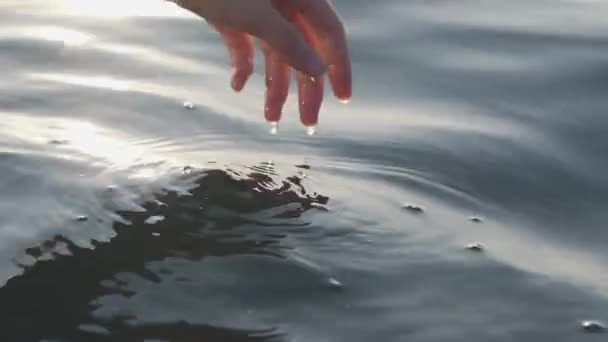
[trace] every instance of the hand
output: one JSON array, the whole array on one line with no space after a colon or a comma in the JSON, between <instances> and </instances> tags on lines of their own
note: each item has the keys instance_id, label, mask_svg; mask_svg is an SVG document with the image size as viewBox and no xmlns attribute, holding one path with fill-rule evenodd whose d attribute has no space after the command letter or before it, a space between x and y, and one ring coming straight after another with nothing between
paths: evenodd
<instances>
[{"instance_id":1,"label":"hand","mask_svg":"<svg viewBox=\"0 0 608 342\"><path fill-rule=\"evenodd\" d=\"M265 105L265 117L267 121L277 123L280 119L283 106L287 97L292 68L295 69L298 88L300 119L305 126L317 125L319 112L323 98L323 74L327 71L333 92L338 99L345 101L350 100L352 89L350 60L343 25L335 12L327 0L180 0L179 5L206 19L222 36L229 51L233 68L231 86L236 92L241 91L253 70L253 58L254 52L252 37L256 37L265 58L266 94Z\"/></svg>"}]
</instances>

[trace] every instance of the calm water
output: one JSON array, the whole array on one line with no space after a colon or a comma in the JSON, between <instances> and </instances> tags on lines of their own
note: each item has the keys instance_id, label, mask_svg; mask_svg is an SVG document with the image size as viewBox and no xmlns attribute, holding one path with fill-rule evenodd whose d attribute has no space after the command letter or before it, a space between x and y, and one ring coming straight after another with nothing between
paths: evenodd
<instances>
[{"instance_id":1,"label":"calm water","mask_svg":"<svg viewBox=\"0 0 608 342\"><path fill-rule=\"evenodd\" d=\"M355 99L345 106L329 98L324 104L319 134L309 138L299 124L292 96L278 136L269 135L262 119L263 80L259 71L242 94L231 93L226 54L219 38L201 21L161 1L118 1L77 0L31 1L3 0L0 6L0 187L0 341L433 341L606 341L607 334L586 333L579 328L580 320L608 321L608 156L608 4L605 0L415 1L335 0L349 30L355 79ZM482 245L482 251L465 248L474 242ZM194 103L194 109L183 108L184 100Z\"/></svg>"}]
</instances>

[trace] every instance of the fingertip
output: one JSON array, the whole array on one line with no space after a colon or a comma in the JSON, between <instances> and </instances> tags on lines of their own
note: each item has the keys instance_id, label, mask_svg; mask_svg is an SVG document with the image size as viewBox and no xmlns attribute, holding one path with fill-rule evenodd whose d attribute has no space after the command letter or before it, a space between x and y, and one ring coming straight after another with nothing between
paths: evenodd
<instances>
[{"instance_id":1,"label":"fingertip","mask_svg":"<svg viewBox=\"0 0 608 342\"><path fill-rule=\"evenodd\" d=\"M240 92L244 87L244 82L236 77L233 77L231 81L231 85L232 89L236 92Z\"/></svg>"},{"instance_id":2,"label":"fingertip","mask_svg":"<svg viewBox=\"0 0 608 342\"><path fill-rule=\"evenodd\" d=\"M350 68L344 67L331 66L328 70L328 74L334 95L340 102L347 103L351 100L352 96L352 79L351 75Z\"/></svg>"},{"instance_id":3,"label":"fingertip","mask_svg":"<svg viewBox=\"0 0 608 342\"><path fill-rule=\"evenodd\" d=\"M236 69L233 73L233 75L231 81L231 86L234 91L239 92L243 89L250 76L252 72L253 71L251 71L247 69Z\"/></svg>"}]
</instances>

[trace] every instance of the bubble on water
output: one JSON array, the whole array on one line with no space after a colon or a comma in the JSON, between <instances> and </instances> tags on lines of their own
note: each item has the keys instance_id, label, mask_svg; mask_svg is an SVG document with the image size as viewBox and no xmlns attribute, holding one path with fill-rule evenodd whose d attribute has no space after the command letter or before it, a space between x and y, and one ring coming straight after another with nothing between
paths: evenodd
<instances>
[{"instance_id":1,"label":"bubble on water","mask_svg":"<svg viewBox=\"0 0 608 342\"><path fill-rule=\"evenodd\" d=\"M477 252L481 252L485 249L483 245L479 243L471 243L466 246L466 249L472 251Z\"/></svg>"},{"instance_id":2,"label":"bubble on water","mask_svg":"<svg viewBox=\"0 0 608 342\"><path fill-rule=\"evenodd\" d=\"M483 221L483 219L479 217L473 216L471 217L469 217L469 221L473 222L474 223L482 223Z\"/></svg>"},{"instance_id":3,"label":"bubble on water","mask_svg":"<svg viewBox=\"0 0 608 342\"><path fill-rule=\"evenodd\" d=\"M189 101L185 101L183 104L183 107L186 109L191 110L195 108L195 104Z\"/></svg>"},{"instance_id":4,"label":"bubble on water","mask_svg":"<svg viewBox=\"0 0 608 342\"><path fill-rule=\"evenodd\" d=\"M146 224L155 224L165 219L165 217L161 215L154 215L156 216L151 216L147 218L144 222Z\"/></svg>"},{"instance_id":5,"label":"bubble on water","mask_svg":"<svg viewBox=\"0 0 608 342\"><path fill-rule=\"evenodd\" d=\"M271 135L275 135L278 134L278 122L269 122L269 132Z\"/></svg>"},{"instance_id":6,"label":"bubble on water","mask_svg":"<svg viewBox=\"0 0 608 342\"><path fill-rule=\"evenodd\" d=\"M416 214L420 214L424 212L424 208L418 205L412 204L406 204L402 207L405 209L411 212Z\"/></svg>"},{"instance_id":7,"label":"bubble on water","mask_svg":"<svg viewBox=\"0 0 608 342\"><path fill-rule=\"evenodd\" d=\"M316 134L316 126L312 125L314 126L307 126L306 129L306 134L310 136L312 136Z\"/></svg>"},{"instance_id":8,"label":"bubble on water","mask_svg":"<svg viewBox=\"0 0 608 342\"><path fill-rule=\"evenodd\" d=\"M337 289L341 289L343 288L343 284L338 280L336 278L330 277L331 278L327 279L327 284L330 288Z\"/></svg>"},{"instance_id":9,"label":"bubble on water","mask_svg":"<svg viewBox=\"0 0 608 342\"><path fill-rule=\"evenodd\" d=\"M599 321L593 320L584 320L579 323L580 324L580 328L585 332L590 333L601 333L605 332L607 328L605 324Z\"/></svg>"},{"instance_id":10,"label":"bubble on water","mask_svg":"<svg viewBox=\"0 0 608 342\"><path fill-rule=\"evenodd\" d=\"M80 215L76 217L75 220L79 222L84 222L88 220L88 217L85 215Z\"/></svg>"}]
</instances>

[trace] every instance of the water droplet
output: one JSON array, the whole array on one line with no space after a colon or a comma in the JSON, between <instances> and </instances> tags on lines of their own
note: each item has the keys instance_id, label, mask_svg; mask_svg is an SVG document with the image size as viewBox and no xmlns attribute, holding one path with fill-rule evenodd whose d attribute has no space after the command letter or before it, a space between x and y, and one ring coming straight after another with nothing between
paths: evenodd
<instances>
[{"instance_id":1,"label":"water droplet","mask_svg":"<svg viewBox=\"0 0 608 342\"><path fill-rule=\"evenodd\" d=\"M185 166L183 169L183 174L186 175L191 175L193 171L193 168L190 166Z\"/></svg>"},{"instance_id":2,"label":"water droplet","mask_svg":"<svg viewBox=\"0 0 608 342\"><path fill-rule=\"evenodd\" d=\"M474 223L481 223L483 222L482 218L473 216L474 217L470 217L469 220Z\"/></svg>"},{"instance_id":3,"label":"water droplet","mask_svg":"<svg viewBox=\"0 0 608 342\"><path fill-rule=\"evenodd\" d=\"M269 133L272 135L276 135L278 132L278 122L269 122Z\"/></svg>"},{"instance_id":4,"label":"water droplet","mask_svg":"<svg viewBox=\"0 0 608 342\"><path fill-rule=\"evenodd\" d=\"M80 222L84 222L88 220L88 217L85 215L80 215L75 218L76 220L76 221Z\"/></svg>"},{"instance_id":5,"label":"water droplet","mask_svg":"<svg viewBox=\"0 0 608 342\"><path fill-rule=\"evenodd\" d=\"M336 278L330 277L332 278L327 279L327 283L331 288L336 289L341 289L343 288L343 284L338 280Z\"/></svg>"},{"instance_id":6,"label":"water droplet","mask_svg":"<svg viewBox=\"0 0 608 342\"><path fill-rule=\"evenodd\" d=\"M195 107L194 103L187 101L186 100L183 104L183 106L186 110L187 109L191 110L195 108Z\"/></svg>"},{"instance_id":7,"label":"water droplet","mask_svg":"<svg viewBox=\"0 0 608 342\"><path fill-rule=\"evenodd\" d=\"M338 99L339 102L343 104L347 104L351 102L351 99Z\"/></svg>"},{"instance_id":8,"label":"water droplet","mask_svg":"<svg viewBox=\"0 0 608 342\"><path fill-rule=\"evenodd\" d=\"M424 209L420 206L413 204L407 204L403 206L403 208L413 213L420 214L424 212Z\"/></svg>"},{"instance_id":9,"label":"water droplet","mask_svg":"<svg viewBox=\"0 0 608 342\"><path fill-rule=\"evenodd\" d=\"M467 249L471 251L480 252L484 250L484 246L479 243L473 243L468 245L467 244L466 249Z\"/></svg>"},{"instance_id":10,"label":"water droplet","mask_svg":"<svg viewBox=\"0 0 608 342\"><path fill-rule=\"evenodd\" d=\"M311 77L309 78L310 82L315 83L317 82L317 78L315 77Z\"/></svg>"},{"instance_id":11,"label":"water droplet","mask_svg":"<svg viewBox=\"0 0 608 342\"><path fill-rule=\"evenodd\" d=\"M156 232L152 232L152 236L157 237L161 236L160 235L160 233Z\"/></svg>"},{"instance_id":12,"label":"water droplet","mask_svg":"<svg viewBox=\"0 0 608 342\"><path fill-rule=\"evenodd\" d=\"M310 136L312 136L316 134L316 126L307 126L306 129L306 134Z\"/></svg>"},{"instance_id":13,"label":"water droplet","mask_svg":"<svg viewBox=\"0 0 608 342\"><path fill-rule=\"evenodd\" d=\"M589 333L602 333L606 331L606 326L604 323L594 320L585 320L580 322L580 326L583 331Z\"/></svg>"},{"instance_id":14,"label":"water droplet","mask_svg":"<svg viewBox=\"0 0 608 342\"><path fill-rule=\"evenodd\" d=\"M155 224L165 219L165 217L161 215L154 215L156 216L151 216L147 218L144 222L146 224Z\"/></svg>"}]
</instances>

